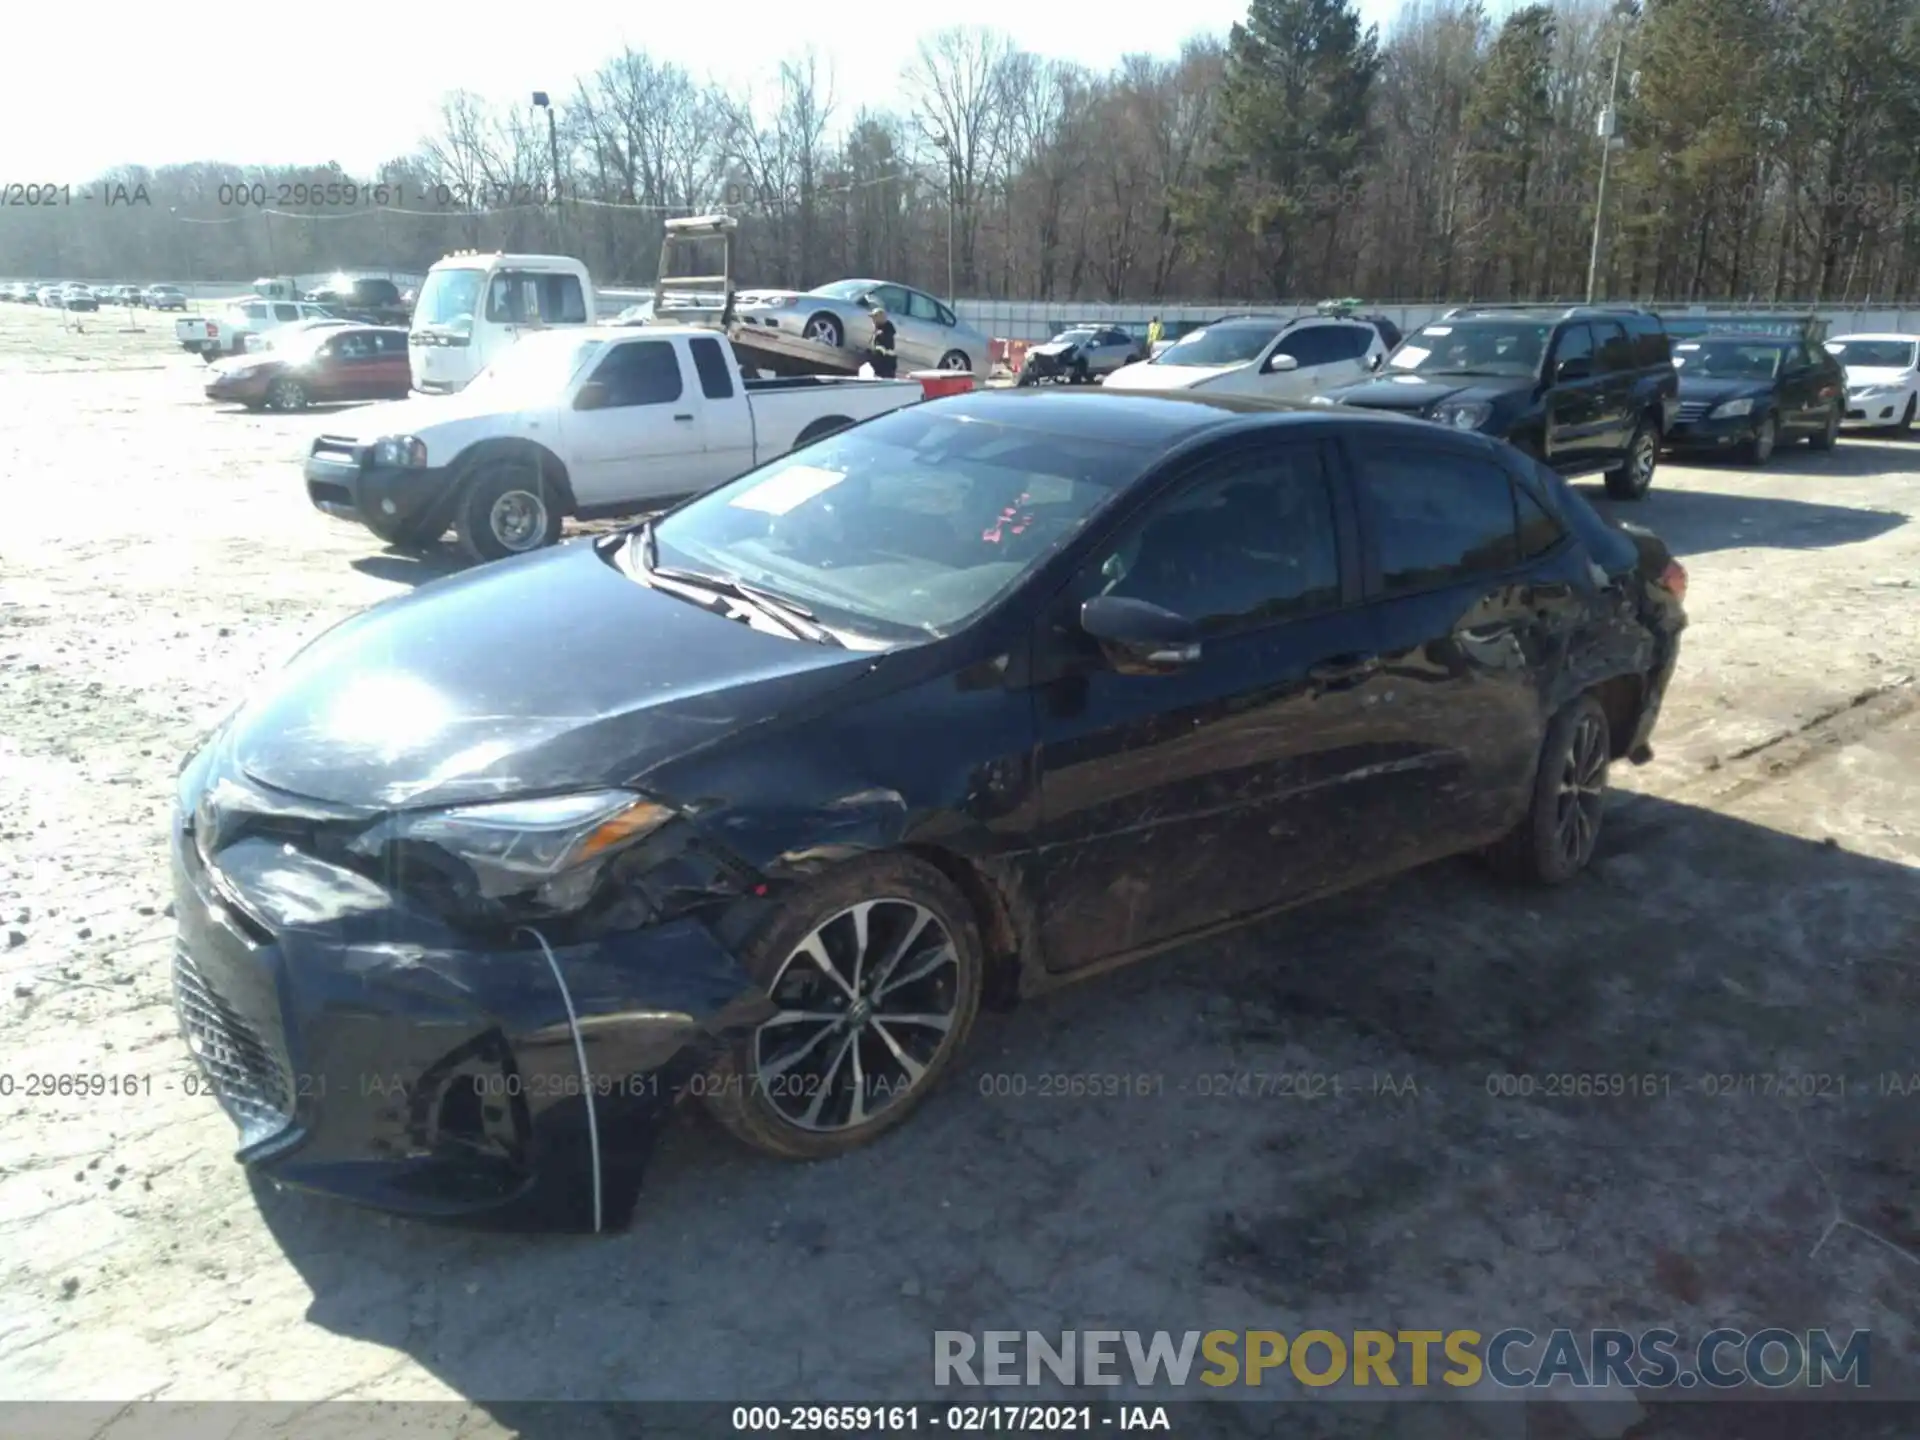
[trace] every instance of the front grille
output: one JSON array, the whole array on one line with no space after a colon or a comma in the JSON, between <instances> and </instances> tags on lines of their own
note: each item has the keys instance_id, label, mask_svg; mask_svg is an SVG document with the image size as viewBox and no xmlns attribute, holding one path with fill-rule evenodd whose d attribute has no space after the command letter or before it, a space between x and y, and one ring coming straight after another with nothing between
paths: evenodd
<instances>
[{"instance_id":1,"label":"front grille","mask_svg":"<svg viewBox=\"0 0 1920 1440\"><path fill-rule=\"evenodd\" d=\"M239 1015L204 978L189 954L177 950L174 967L174 1002L184 1038L221 1104L240 1129L242 1149L277 1136L293 1121L294 1087L291 1065L276 1035L264 1035Z\"/></svg>"},{"instance_id":2,"label":"front grille","mask_svg":"<svg viewBox=\"0 0 1920 1440\"><path fill-rule=\"evenodd\" d=\"M358 466L364 463L368 451L355 438L323 434L312 442L310 454L317 457Z\"/></svg>"},{"instance_id":3,"label":"front grille","mask_svg":"<svg viewBox=\"0 0 1920 1440\"><path fill-rule=\"evenodd\" d=\"M1682 401L1678 408L1678 420L1683 423L1693 422L1704 418L1712 407L1712 402L1700 401Z\"/></svg>"}]
</instances>

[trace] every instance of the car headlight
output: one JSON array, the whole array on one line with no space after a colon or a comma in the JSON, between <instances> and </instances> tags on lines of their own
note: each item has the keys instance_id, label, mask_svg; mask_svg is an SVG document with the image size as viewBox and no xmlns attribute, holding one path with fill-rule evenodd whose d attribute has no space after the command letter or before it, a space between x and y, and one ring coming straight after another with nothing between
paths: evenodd
<instances>
[{"instance_id":1,"label":"car headlight","mask_svg":"<svg viewBox=\"0 0 1920 1440\"><path fill-rule=\"evenodd\" d=\"M1432 419L1441 424L1464 430L1477 430L1491 417L1492 407L1490 403L1479 402L1453 405L1439 405L1432 413Z\"/></svg>"},{"instance_id":2,"label":"car headlight","mask_svg":"<svg viewBox=\"0 0 1920 1440\"><path fill-rule=\"evenodd\" d=\"M1889 398L1897 392L1897 387L1886 385L1869 385L1855 388L1852 392L1852 397L1863 400Z\"/></svg>"},{"instance_id":3,"label":"car headlight","mask_svg":"<svg viewBox=\"0 0 1920 1440\"><path fill-rule=\"evenodd\" d=\"M416 437L408 435L382 437L376 442L373 451L374 463L381 465L414 468L425 467L427 463L427 451L425 443Z\"/></svg>"},{"instance_id":4,"label":"car headlight","mask_svg":"<svg viewBox=\"0 0 1920 1440\"><path fill-rule=\"evenodd\" d=\"M454 860L465 873L450 878L484 902L521 902L546 913L570 913L588 902L606 858L672 820L678 812L625 789L605 789L567 795L455 807L449 809L396 815L354 840L355 852L380 859L413 847L427 846Z\"/></svg>"},{"instance_id":5,"label":"car headlight","mask_svg":"<svg viewBox=\"0 0 1920 1440\"><path fill-rule=\"evenodd\" d=\"M1723 402L1712 409L1709 414L1709 419L1724 419L1747 415L1751 412L1754 403L1752 398L1740 398Z\"/></svg>"}]
</instances>

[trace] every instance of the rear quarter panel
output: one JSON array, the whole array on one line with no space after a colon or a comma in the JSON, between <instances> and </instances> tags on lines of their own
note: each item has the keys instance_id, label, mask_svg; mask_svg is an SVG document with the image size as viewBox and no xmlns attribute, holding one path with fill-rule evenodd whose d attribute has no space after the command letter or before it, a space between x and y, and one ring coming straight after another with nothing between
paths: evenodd
<instances>
[{"instance_id":1,"label":"rear quarter panel","mask_svg":"<svg viewBox=\"0 0 1920 1440\"><path fill-rule=\"evenodd\" d=\"M765 462L792 451L805 429L821 420L836 419L857 423L919 401L923 393L918 382L906 380L844 382L784 391L748 392L747 401L753 420L757 461Z\"/></svg>"}]
</instances>

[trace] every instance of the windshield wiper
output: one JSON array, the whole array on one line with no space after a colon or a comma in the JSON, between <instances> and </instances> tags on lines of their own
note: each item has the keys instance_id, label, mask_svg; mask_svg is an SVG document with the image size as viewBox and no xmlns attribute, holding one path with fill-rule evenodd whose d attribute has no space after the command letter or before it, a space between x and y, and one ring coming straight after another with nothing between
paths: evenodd
<instances>
[{"instance_id":1,"label":"windshield wiper","mask_svg":"<svg viewBox=\"0 0 1920 1440\"><path fill-rule=\"evenodd\" d=\"M818 622L813 612L797 602L765 590L733 576L680 567L662 566L657 563L658 548L652 521L644 523L635 538L641 545L641 567L648 576L730 597L747 604L760 613L783 625L798 637L817 643L844 648L843 643L829 630Z\"/></svg>"}]
</instances>

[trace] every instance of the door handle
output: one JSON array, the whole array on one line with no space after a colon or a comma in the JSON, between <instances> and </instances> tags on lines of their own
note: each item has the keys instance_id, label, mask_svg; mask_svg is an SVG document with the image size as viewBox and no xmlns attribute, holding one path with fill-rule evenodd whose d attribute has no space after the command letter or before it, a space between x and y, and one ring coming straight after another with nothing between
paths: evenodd
<instances>
[{"instance_id":1,"label":"door handle","mask_svg":"<svg viewBox=\"0 0 1920 1440\"><path fill-rule=\"evenodd\" d=\"M1328 660L1310 666L1306 673L1310 682L1320 687L1342 687L1356 683L1377 671L1380 663L1376 655L1349 655Z\"/></svg>"},{"instance_id":2,"label":"door handle","mask_svg":"<svg viewBox=\"0 0 1920 1440\"><path fill-rule=\"evenodd\" d=\"M693 421L694 417L691 413L681 413L673 415L673 419L677 422L689 423Z\"/></svg>"}]
</instances>

